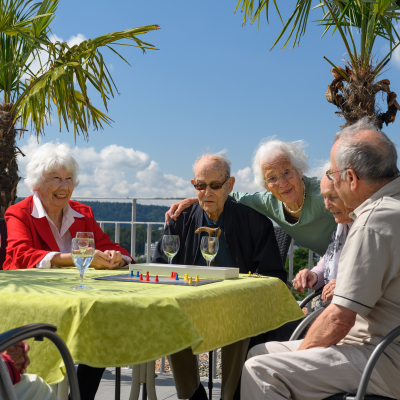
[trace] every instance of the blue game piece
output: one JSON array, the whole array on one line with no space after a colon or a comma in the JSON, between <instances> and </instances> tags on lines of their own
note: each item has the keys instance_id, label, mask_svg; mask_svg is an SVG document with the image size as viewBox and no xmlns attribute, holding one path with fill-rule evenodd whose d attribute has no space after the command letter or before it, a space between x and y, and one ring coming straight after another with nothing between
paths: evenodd
<instances>
[{"instance_id":1,"label":"blue game piece","mask_svg":"<svg viewBox=\"0 0 400 400\"><path fill-rule=\"evenodd\" d=\"M134 270L130 271L130 276L133 277L133 271Z\"/></svg>"},{"instance_id":2,"label":"blue game piece","mask_svg":"<svg viewBox=\"0 0 400 400\"><path fill-rule=\"evenodd\" d=\"M136 276L138 279L140 276L140 274L138 270Z\"/></svg>"},{"instance_id":3,"label":"blue game piece","mask_svg":"<svg viewBox=\"0 0 400 400\"><path fill-rule=\"evenodd\" d=\"M175 280L179 280L178 274L177 275L176 273Z\"/></svg>"}]
</instances>

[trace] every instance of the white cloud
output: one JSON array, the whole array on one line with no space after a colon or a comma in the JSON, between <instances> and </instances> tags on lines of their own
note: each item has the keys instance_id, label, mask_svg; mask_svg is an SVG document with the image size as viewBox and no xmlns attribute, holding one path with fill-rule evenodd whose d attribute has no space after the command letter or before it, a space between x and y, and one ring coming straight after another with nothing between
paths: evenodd
<instances>
[{"instance_id":1,"label":"white cloud","mask_svg":"<svg viewBox=\"0 0 400 400\"><path fill-rule=\"evenodd\" d=\"M141 151L112 144L98 151L92 147L72 147L72 153L78 162L80 169L78 178L80 183L74 192L74 196L113 197L183 197L192 196L194 192L190 182L180 177L163 172L156 161L151 160L148 154ZM26 175L26 167L38 145L36 137L30 137L27 144L20 148L26 157L19 156L18 161L22 177ZM18 195L22 197L32 194L22 180L18 187Z\"/></svg>"},{"instance_id":2,"label":"white cloud","mask_svg":"<svg viewBox=\"0 0 400 400\"><path fill-rule=\"evenodd\" d=\"M392 58L392 62L396 67L400 68L400 45L393 51ZM396 25L396 29L400 34L400 23Z\"/></svg>"},{"instance_id":3,"label":"white cloud","mask_svg":"<svg viewBox=\"0 0 400 400\"><path fill-rule=\"evenodd\" d=\"M265 191L265 189L261 187L254 182L254 178L250 167L246 167L243 169L239 170L235 173L232 174L236 179L234 187L234 191L238 191L252 193L252 192L261 191Z\"/></svg>"}]
</instances>

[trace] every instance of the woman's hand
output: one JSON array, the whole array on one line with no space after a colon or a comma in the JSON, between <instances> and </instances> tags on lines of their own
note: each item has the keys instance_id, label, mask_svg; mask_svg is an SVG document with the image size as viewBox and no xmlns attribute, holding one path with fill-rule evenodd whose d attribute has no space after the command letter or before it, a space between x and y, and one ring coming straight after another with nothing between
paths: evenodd
<instances>
[{"instance_id":1,"label":"woman's hand","mask_svg":"<svg viewBox=\"0 0 400 400\"><path fill-rule=\"evenodd\" d=\"M170 218L175 221L176 221L182 211L189 207L193 204L199 201L197 197L191 197L193 198L188 198L177 203L173 203L168 211L166 212L165 217L165 223L168 224L169 222L169 218Z\"/></svg>"},{"instance_id":2,"label":"woman's hand","mask_svg":"<svg viewBox=\"0 0 400 400\"><path fill-rule=\"evenodd\" d=\"M310 289L314 286L317 281L317 275L307 269L302 269L296 276L292 283L295 290L301 293L304 291L306 287Z\"/></svg>"},{"instance_id":3,"label":"woman's hand","mask_svg":"<svg viewBox=\"0 0 400 400\"><path fill-rule=\"evenodd\" d=\"M332 299L334 294L334 290L336 285L336 279L333 279L330 281L324 286L321 297L322 301L324 302L328 301Z\"/></svg>"},{"instance_id":4,"label":"woman's hand","mask_svg":"<svg viewBox=\"0 0 400 400\"><path fill-rule=\"evenodd\" d=\"M119 251L107 250L103 252L99 250L95 250L95 254L92 262L89 266L99 270L108 269L110 270L118 268L120 260L122 259L121 254ZM118 254L119 254L119 258L118 262L113 261L118 259Z\"/></svg>"},{"instance_id":5,"label":"woman's hand","mask_svg":"<svg viewBox=\"0 0 400 400\"><path fill-rule=\"evenodd\" d=\"M103 252L111 257L110 262L111 264L115 265L115 268L121 268L127 264L125 260L123 259L120 251L111 250L107 250Z\"/></svg>"},{"instance_id":6,"label":"woman's hand","mask_svg":"<svg viewBox=\"0 0 400 400\"><path fill-rule=\"evenodd\" d=\"M17 370L21 374L25 373L26 368L30 364L30 360L27 354L30 348L27 342L22 341L10 347L2 353L10 356L13 361Z\"/></svg>"}]
</instances>

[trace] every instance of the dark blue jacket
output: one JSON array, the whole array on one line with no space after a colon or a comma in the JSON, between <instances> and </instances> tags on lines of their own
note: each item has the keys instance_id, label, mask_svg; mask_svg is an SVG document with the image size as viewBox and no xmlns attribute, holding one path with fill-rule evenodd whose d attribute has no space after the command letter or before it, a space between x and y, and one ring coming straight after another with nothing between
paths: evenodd
<instances>
[{"instance_id":1,"label":"dark blue jacket","mask_svg":"<svg viewBox=\"0 0 400 400\"><path fill-rule=\"evenodd\" d=\"M272 222L266 217L254 210L236 202L228 197L224 207L224 231L227 244L234 266L239 269L241 274L250 272L278 278L286 283L287 274L283 266ZM180 235L180 249L178 253L173 259L173 264L194 265L200 248L200 234L195 234L195 230L203 225L203 211L198 203L195 204L183 211L176 221L170 219L164 230L164 235ZM157 245L152 263L167 263L167 259L162 250L162 239Z\"/></svg>"}]
</instances>

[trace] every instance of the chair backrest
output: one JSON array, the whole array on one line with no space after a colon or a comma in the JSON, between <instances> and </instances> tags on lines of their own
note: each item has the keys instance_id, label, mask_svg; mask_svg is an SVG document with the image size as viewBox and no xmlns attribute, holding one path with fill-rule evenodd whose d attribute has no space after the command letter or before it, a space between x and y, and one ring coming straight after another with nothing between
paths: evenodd
<instances>
[{"instance_id":1,"label":"chair backrest","mask_svg":"<svg viewBox=\"0 0 400 400\"><path fill-rule=\"evenodd\" d=\"M285 265L289 248L290 246L291 241L291 237L280 227L274 227L275 234L279 249L283 264L284 265Z\"/></svg>"},{"instance_id":2,"label":"chair backrest","mask_svg":"<svg viewBox=\"0 0 400 400\"><path fill-rule=\"evenodd\" d=\"M2 267L6 257L7 239L7 228L6 224L5 219L0 219L0 229L1 239L0 258L0 270L4 269Z\"/></svg>"}]
</instances>

